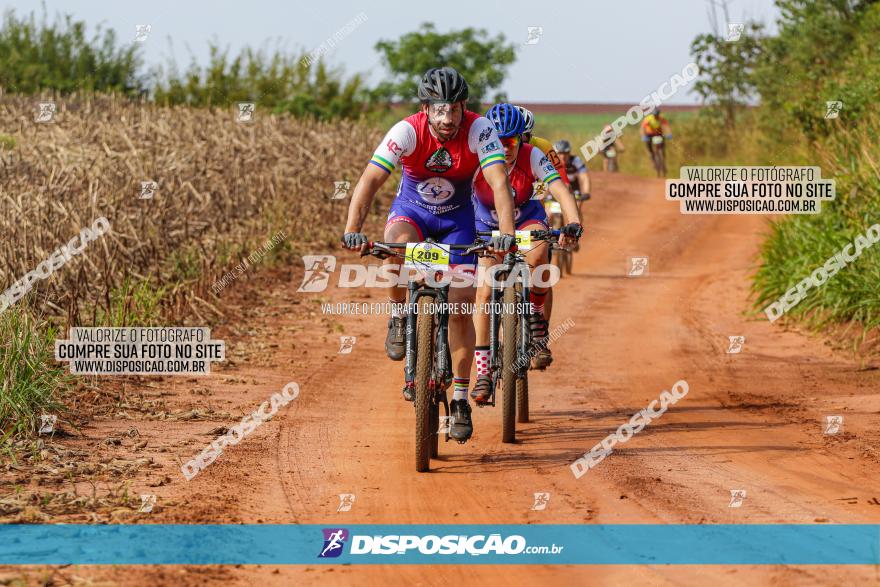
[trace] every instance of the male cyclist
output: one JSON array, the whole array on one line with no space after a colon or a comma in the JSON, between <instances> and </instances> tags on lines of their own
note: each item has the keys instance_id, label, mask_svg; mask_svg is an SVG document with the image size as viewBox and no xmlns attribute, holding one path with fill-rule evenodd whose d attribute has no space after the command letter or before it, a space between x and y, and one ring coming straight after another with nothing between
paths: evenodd
<instances>
[{"instance_id":1,"label":"male cyclist","mask_svg":"<svg viewBox=\"0 0 880 587\"><path fill-rule=\"evenodd\" d=\"M640 129L641 138L653 160L653 150L651 141L652 137L664 135L667 140L672 138L671 128L667 119L661 116L661 108L655 107L648 116L643 119Z\"/></svg>"},{"instance_id":2,"label":"male cyclist","mask_svg":"<svg viewBox=\"0 0 880 587\"><path fill-rule=\"evenodd\" d=\"M522 115L525 123L525 129L522 134L523 142L530 144L540 149L543 154L547 157L567 186L571 186L563 164L550 141L532 134L535 122L534 114L529 110L520 106L516 106Z\"/></svg>"},{"instance_id":3,"label":"male cyclist","mask_svg":"<svg viewBox=\"0 0 880 587\"><path fill-rule=\"evenodd\" d=\"M586 165L580 157L571 153L571 145L567 140L561 139L554 144L555 150L559 153L571 184L580 209L583 201L590 199L590 194L591 182Z\"/></svg>"},{"instance_id":4,"label":"male cyclist","mask_svg":"<svg viewBox=\"0 0 880 587\"><path fill-rule=\"evenodd\" d=\"M613 128L609 123L603 129L602 133L603 145L604 147L602 151L603 155L603 171L610 172L618 171L616 164L612 164L612 159L616 158L618 152L623 152L625 148L619 134Z\"/></svg>"},{"instance_id":5,"label":"male cyclist","mask_svg":"<svg viewBox=\"0 0 880 587\"><path fill-rule=\"evenodd\" d=\"M505 167L510 180L516 207L514 215L518 230L547 230L547 219L541 200L532 199L534 183L538 181L546 183L550 192L562 205L564 217L567 223L559 240L564 247L574 244L582 232L577 206L573 196L545 155L532 145L522 143L524 121L520 112L510 104L503 103L492 106L486 114L497 131L505 151ZM476 332L475 360L477 364L477 380L471 395L478 404L489 402L492 394L492 381L489 369L489 336L488 315L479 311L474 317ZM549 289L532 285L531 300L534 309L530 326L537 353L535 360L536 368L546 368L552 360L546 344L548 324L545 302ZM483 170L477 173L473 183L473 196L477 231L498 230L498 214L495 209L497 200ZM526 253L527 261L531 267L548 262L548 244L540 243ZM477 290L477 304L489 304L492 286L485 281ZM491 258L481 258L479 262L485 272L496 262Z\"/></svg>"},{"instance_id":6,"label":"male cyclist","mask_svg":"<svg viewBox=\"0 0 880 587\"><path fill-rule=\"evenodd\" d=\"M343 242L347 249L365 251L369 240L361 231L375 195L399 162L403 168L402 179L385 225L384 240L390 242L421 242L428 238L447 244L471 244L476 240L474 211L470 199L472 178L477 170L481 170L491 190L498 212L501 234L491 240L495 251L508 251L514 244L513 200L504 166L504 154L494 126L488 119L467 110L468 85L461 75L451 67L428 69L418 85L421 111L395 124L379 145L353 191ZM450 405L450 436L462 442L470 438L473 430L468 394L474 344L473 318L466 314L451 314L448 322L454 381L453 400ZM389 322L385 348L391 360L402 360L405 355L405 313L395 311L405 302L406 288L394 285L390 295L394 311ZM449 303L473 303L474 290L468 286L449 289ZM450 252L450 267L474 270L475 256ZM404 396L409 402L414 399L412 387L404 386ZM399 260L390 257L385 264L393 265L399 268Z\"/></svg>"}]
</instances>

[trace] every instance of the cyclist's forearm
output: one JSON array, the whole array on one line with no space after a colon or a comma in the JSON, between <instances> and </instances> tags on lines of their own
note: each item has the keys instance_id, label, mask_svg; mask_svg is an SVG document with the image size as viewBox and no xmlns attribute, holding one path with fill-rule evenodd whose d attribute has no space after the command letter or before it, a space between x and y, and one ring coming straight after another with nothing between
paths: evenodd
<instances>
[{"instance_id":1,"label":"cyclist's forearm","mask_svg":"<svg viewBox=\"0 0 880 587\"><path fill-rule=\"evenodd\" d=\"M573 195L567 186L560 181L554 181L549 186L549 191L554 198L560 205L562 209L564 223L569 224L574 222L581 223L580 216L577 204Z\"/></svg>"},{"instance_id":2,"label":"cyclist's forearm","mask_svg":"<svg viewBox=\"0 0 880 587\"><path fill-rule=\"evenodd\" d=\"M387 179L389 174L381 170L368 165L354 189L349 208L345 232L360 232L368 214L375 195Z\"/></svg>"}]
</instances>

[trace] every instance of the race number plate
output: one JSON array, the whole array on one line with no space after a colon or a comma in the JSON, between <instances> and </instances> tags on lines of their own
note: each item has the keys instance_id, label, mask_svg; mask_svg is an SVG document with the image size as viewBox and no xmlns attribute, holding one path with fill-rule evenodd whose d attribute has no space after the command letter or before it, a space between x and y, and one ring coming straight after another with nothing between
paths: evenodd
<instances>
[{"instance_id":1,"label":"race number plate","mask_svg":"<svg viewBox=\"0 0 880 587\"><path fill-rule=\"evenodd\" d=\"M664 137L660 135L655 135L654 137L653 135L651 140L653 144L662 144L664 141Z\"/></svg>"},{"instance_id":2,"label":"race number plate","mask_svg":"<svg viewBox=\"0 0 880 587\"><path fill-rule=\"evenodd\" d=\"M404 261L404 266L420 269L432 269L441 270L449 268L450 260L450 246L437 243L422 242L420 243L407 243Z\"/></svg>"},{"instance_id":3,"label":"race number plate","mask_svg":"<svg viewBox=\"0 0 880 587\"><path fill-rule=\"evenodd\" d=\"M531 239L531 230L522 230L524 231L516 230L515 235L516 245L520 251L527 251L532 248ZM497 230L492 231L492 236L499 236L501 233Z\"/></svg>"},{"instance_id":4,"label":"race number plate","mask_svg":"<svg viewBox=\"0 0 880 587\"><path fill-rule=\"evenodd\" d=\"M607 157L612 158L616 156L616 152L614 148L610 148L605 151Z\"/></svg>"}]
</instances>

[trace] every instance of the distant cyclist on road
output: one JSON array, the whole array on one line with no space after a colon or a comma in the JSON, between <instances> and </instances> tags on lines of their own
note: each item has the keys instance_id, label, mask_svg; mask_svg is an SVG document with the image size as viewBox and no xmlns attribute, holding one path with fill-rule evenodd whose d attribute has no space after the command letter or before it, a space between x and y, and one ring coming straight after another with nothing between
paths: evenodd
<instances>
[{"instance_id":1,"label":"distant cyclist on road","mask_svg":"<svg viewBox=\"0 0 880 587\"><path fill-rule=\"evenodd\" d=\"M461 75L451 67L429 69L417 85L421 111L395 124L379 145L353 191L343 242L346 248L364 252L369 241L361 231L374 197L398 164L403 164L402 178L385 224L384 240L397 243L420 242L428 238L447 244L473 244L476 238L474 210L471 201L471 181L479 169L490 188L499 219L501 234L493 239L491 245L498 252L506 252L514 245L513 199L504 166L504 152L493 124L485 118L467 110L468 85ZM450 436L461 442L470 438L473 430L468 394L474 347L473 317L466 314L450 314L449 332L454 380L453 400L450 404ZM385 347L389 358L399 361L405 357L405 314L395 311L389 321ZM449 289L449 303L473 303L474 289L470 287L455 287ZM475 256L450 252L450 267L473 271ZM392 306L396 309L405 302L406 288L395 286L390 289ZM404 386L404 396L409 402L414 400L414 388ZM385 263L399 268L400 260L391 257Z\"/></svg>"},{"instance_id":2,"label":"distant cyclist on road","mask_svg":"<svg viewBox=\"0 0 880 587\"><path fill-rule=\"evenodd\" d=\"M603 156L603 171L609 172L613 172L617 171L617 167L616 160L618 153L623 152L625 147L619 134L613 128L609 123L603 129L602 134Z\"/></svg>"},{"instance_id":3,"label":"distant cyclist on road","mask_svg":"<svg viewBox=\"0 0 880 587\"><path fill-rule=\"evenodd\" d=\"M565 170L574 192L579 208L581 208L583 201L590 199L590 194L591 182L586 165L580 157L571 153L571 146L569 141L563 139L556 142L554 147L561 157Z\"/></svg>"},{"instance_id":4,"label":"distant cyclist on road","mask_svg":"<svg viewBox=\"0 0 880 587\"><path fill-rule=\"evenodd\" d=\"M505 151L505 167L509 176L516 206L515 219L518 230L547 230L547 219L542 202L538 199L532 199L535 181L543 182L562 207L566 225L560 238L560 244L567 246L574 244L582 231L577 205L571 193L547 157L537 148L522 142L522 135L525 125L521 112L511 104L495 104L485 115L493 122ZM475 360L477 364L477 380L471 395L478 404L490 401L493 389L489 366L489 314L476 313L474 319L476 330ZM530 327L536 351L534 362L536 368L546 368L552 360L547 344L549 308L545 310L545 302L549 289L533 285L531 289L531 301L534 307ZM473 195L477 231L498 230L498 221L493 191L485 176L485 171L479 171L473 181ZM532 266L548 263L549 245L541 243L526 253L527 262ZM477 290L477 304L489 304L491 287L487 281ZM479 264L487 269L497 261L491 258L481 258Z\"/></svg>"},{"instance_id":5,"label":"distant cyclist on road","mask_svg":"<svg viewBox=\"0 0 880 587\"><path fill-rule=\"evenodd\" d=\"M641 138L649 152L653 156L651 140L652 136L663 136L668 140L672 138L671 128L668 120L661 115L661 108L655 107L650 114L643 119L640 129Z\"/></svg>"}]
</instances>

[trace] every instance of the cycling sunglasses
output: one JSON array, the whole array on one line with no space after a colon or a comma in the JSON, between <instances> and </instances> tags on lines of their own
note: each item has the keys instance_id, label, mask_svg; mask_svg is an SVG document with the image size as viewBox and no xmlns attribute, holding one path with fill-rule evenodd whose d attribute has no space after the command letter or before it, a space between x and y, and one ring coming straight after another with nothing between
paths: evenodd
<instances>
[{"instance_id":1,"label":"cycling sunglasses","mask_svg":"<svg viewBox=\"0 0 880 587\"><path fill-rule=\"evenodd\" d=\"M500 138L502 145L506 148L512 148L516 147L520 144L521 140L521 136L517 135L510 137Z\"/></svg>"}]
</instances>

